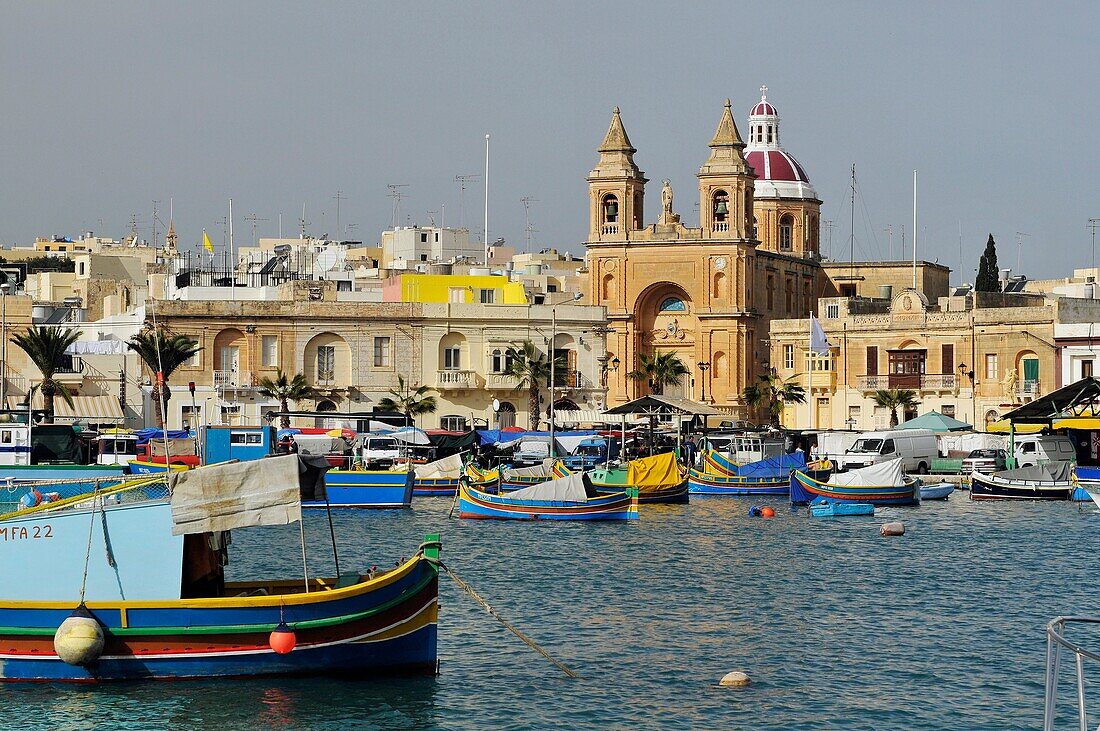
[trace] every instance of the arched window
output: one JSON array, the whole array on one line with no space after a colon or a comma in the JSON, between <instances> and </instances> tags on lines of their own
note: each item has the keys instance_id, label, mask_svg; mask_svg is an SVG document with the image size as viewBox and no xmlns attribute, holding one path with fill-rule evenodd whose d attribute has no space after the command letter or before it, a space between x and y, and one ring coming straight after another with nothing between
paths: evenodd
<instances>
[{"instance_id":1,"label":"arched window","mask_svg":"<svg viewBox=\"0 0 1100 731\"><path fill-rule=\"evenodd\" d=\"M755 241L759 239L758 230L758 221L755 215L752 218L752 237Z\"/></svg>"},{"instance_id":2,"label":"arched window","mask_svg":"<svg viewBox=\"0 0 1100 731\"><path fill-rule=\"evenodd\" d=\"M616 196L612 194L608 194L603 197L602 207L604 223L617 223L619 216L619 204Z\"/></svg>"},{"instance_id":3,"label":"arched window","mask_svg":"<svg viewBox=\"0 0 1100 731\"><path fill-rule=\"evenodd\" d=\"M714 221L720 223L728 221L729 213L729 209L728 204L729 200L729 196L727 192L723 190L714 191L712 198L712 209Z\"/></svg>"},{"instance_id":4,"label":"arched window","mask_svg":"<svg viewBox=\"0 0 1100 731\"><path fill-rule=\"evenodd\" d=\"M817 215L811 215L809 219L809 231L807 243L807 248L816 251L820 249L819 232L819 223Z\"/></svg>"},{"instance_id":5,"label":"arched window","mask_svg":"<svg viewBox=\"0 0 1100 731\"><path fill-rule=\"evenodd\" d=\"M501 349L497 348L492 351L491 358L491 373L502 373L506 371L505 362L505 356Z\"/></svg>"},{"instance_id":6,"label":"arched window","mask_svg":"<svg viewBox=\"0 0 1100 731\"><path fill-rule=\"evenodd\" d=\"M719 272L714 276L713 283L712 297L716 298L720 298L724 296L725 282L726 276L724 272Z\"/></svg>"},{"instance_id":7,"label":"arched window","mask_svg":"<svg viewBox=\"0 0 1100 731\"><path fill-rule=\"evenodd\" d=\"M498 428L502 429L515 426L516 415L517 411L515 406L509 402L501 402L497 416Z\"/></svg>"},{"instance_id":8,"label":"arched window","mask_svg":"<svg viewBox=\"0 0 1100 731\"><path fill-rule=\"evenodd\" d=\"M687 308L683 300L677 297L668 297L661 302L659 309L660 312L685 312Z\"/></svg>"},{"instance_id":9,"label":"arched window","mask_svg":"<svg viewBox=\"0 0 1100 731\"><path fill-rule=\"evenodd\" d=\"M773 126L769 124L767 127L767 143L770 144L773 142Z\"/></svg>"},{"instance_id":10,"label":"arched window","mask_svg":"<svg viewBox=\"0 0 1100 731\"><path fill-rule=\"evenodd\" d=\"M643 228L643 195L639 192L634 193L633 216L633 228L636 230Z\"/></svg>"},{"instance_id":11,"label":"arched window","mask_svg":"<svg viewBox=\"0 0 1100 731\"><path fill-rule=\"evenodd\" d=\"M788 214L786 214L781 217L779 225L779 251L790 251L792 248L793 232L793 217Z\"/></svg>"}]
</instances>

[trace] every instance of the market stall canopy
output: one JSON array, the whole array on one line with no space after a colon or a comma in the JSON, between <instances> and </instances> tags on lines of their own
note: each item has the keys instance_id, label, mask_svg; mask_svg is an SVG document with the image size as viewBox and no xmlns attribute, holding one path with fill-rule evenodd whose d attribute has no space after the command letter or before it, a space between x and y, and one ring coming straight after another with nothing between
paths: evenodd
<instances>
[{"instance_id":1,"label":"market stall canopy","mask_svg":"<svg viewBox=\"0 0 1100 731\"><path fill-rule=\"evenodd\" d=\"M601 424L608 423L608 419L603 411L595 410L570 410L556 409L554 413L554 418L555 424L559 426L567 424L581 425L582 424Z\"/></svg>"},{"instance_id":2,"label":"market stall canopy","mask_svg":"<svg viewBox=\"0 0 1100 731\"><path fill-rule=\"evenodd\" d=\"M125 418L117 395L80 395L72 396L73 403L71 406L59 395L54 398L54 420L102 422L123 422ZM25 397L7 396L7 408L14 410L26 410ZM44 409L44 399L40 392L36 390L31 405L35 411Z\"/></svg>"},{"instance_id":3,"label":"market stall canopy","mask_svg":"<svg viewBox=\"0 0 1100 731\"><path fill-rule=\"evenodd\" d=\"M1094 377L1088 377L1068 385L1005 414L1001 419L1016 424L1041 424L1050 425L1054 420L1065 417L1092 416L1096 406L1100 405L1100 380Z\"/></svg>"},{"instance_id":4,"label":"market stall canopy","mask_svg":"<svg viewBox=\"0 0 1100 731\"><path fill-rule=\"evenodd\" d=\"M1013 430L1011 422L1003 419L988 424L986 428L986 432L997 434L1007 434ZM1032 434L1041 432L1045 428L1045 424L1031 424L1025 423L1016 425L1014 431L1018 434Z\"/></svg>"},{"instance_id":5,"label":"market stall canopy","mask_svg":"<svg viewBox=\"0 0 1100 731\"><path fill-rule=\"evenodd\" d=\"M726 415L726 413L705 404L685 398L651 394L604 411L604 415L641 414L675 414L709 416L715 416Z\"/></svg>"},{"instance_id":6,"label":"market stall canopy","mask_svg":"<svg viewBox=\"0 0 1100 731\"><path fill-rule=\"evenodd\" d=\"M937 433L957 431L972 430L971 425L934 410L901 424L897 428L901 430L910 429L928 429Z\"/></svg>"}]
</instances>

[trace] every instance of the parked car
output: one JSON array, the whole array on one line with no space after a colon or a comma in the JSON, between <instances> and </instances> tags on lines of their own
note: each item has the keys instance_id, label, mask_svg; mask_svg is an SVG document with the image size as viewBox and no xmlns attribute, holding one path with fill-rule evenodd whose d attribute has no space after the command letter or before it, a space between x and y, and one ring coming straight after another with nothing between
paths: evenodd
<instances>
[{"instance_id":1,"label":"parked car","mask_svg":"<svg viewBox=\"0 0 1100 731\"><path fill-rule=\"evenodd\" d=\"M991 473L1006 469L1007 453L1004 449L985 448L972 450L962 461L962 474L968 474L972 472Z\"/></svg>"},{"instance_id":2,"label":"parked car","mask_svg":"<svg viewBox=\"0 0 1100 731\"><path fill-rule=\"evenodd\" d=\"M370 470L389 469L394 465L400 456L401 449L397 439L389 436L365 435L362 442L361 457L365 468Z\"/></svg>"}]
</instances>

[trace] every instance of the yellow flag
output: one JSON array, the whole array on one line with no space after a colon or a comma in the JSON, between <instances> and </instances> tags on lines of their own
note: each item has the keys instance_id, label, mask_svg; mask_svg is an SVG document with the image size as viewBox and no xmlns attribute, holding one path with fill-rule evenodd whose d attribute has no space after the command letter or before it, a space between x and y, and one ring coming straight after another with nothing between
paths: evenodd
<instances>
[{"instance_id":1,"label":"yellow flag","mask_svg":"<svg viewBox=\"0 0 1100 731\"><path fill-rule=\"evenodd\" d=\"M211 253L215 251L212 243L204 228L203 233L203 238L202 242L205 249Z\"/></svg>"}]
</instances>

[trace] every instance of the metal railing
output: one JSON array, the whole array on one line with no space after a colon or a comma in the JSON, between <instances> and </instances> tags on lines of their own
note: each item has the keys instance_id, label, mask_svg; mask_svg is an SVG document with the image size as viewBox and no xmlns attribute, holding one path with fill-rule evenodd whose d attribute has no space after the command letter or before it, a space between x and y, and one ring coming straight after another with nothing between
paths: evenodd
<instances>
[{"instance_id":1,"label":"metal railing","mask_svg":"<svg viewBox=\"0 0 1100 731\"><path fill-rule=\"evenodd\" d=\"M889 378L885 375L866 375L857 377L857 386L859 390L868 391L882 390L889 388Z\"/></svg>"},{"instance_id":2,"label":"metal railing","mask_svg":"<svg viewBox=\"0 0 1100 731\"><path fill-rule=\"evenodd\" d=\"M1100 624L1100 617L1071 616L1067 617L1059 616L1046 625L1047 643L1044 715L1043 731L1054 731L1055 713L1059 676L1063 651L1067 650L1074 655L1076 672L1078 719L1080 731L1087 731L1088 727L1084 693L1084 658L1100 661L1100 654L1091 652L1068 640L1064 636L1066 623L1093 624Z\"/></svg>"},{"instance_id":3,"label":"metal railing","mask_svg":"<svg viewBox=\"0 0 1100 731\"><path fill-rule=\"evenodd\" d=\"M229 387L248 387L252 386L252 376L250 372L229 370L219 370L214 372L214 386L222 388Z\"/></svg>"}]
</instances>

